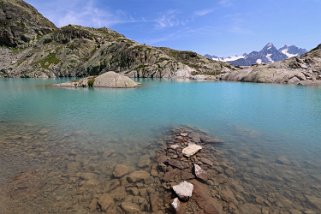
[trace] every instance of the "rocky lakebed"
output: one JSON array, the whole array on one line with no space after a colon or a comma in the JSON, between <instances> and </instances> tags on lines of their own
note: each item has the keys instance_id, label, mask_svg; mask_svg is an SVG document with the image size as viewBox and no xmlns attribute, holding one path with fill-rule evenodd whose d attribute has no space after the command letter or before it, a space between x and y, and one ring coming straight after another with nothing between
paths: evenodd
<instances>
[{"instance_id":1,"label":"rocky lakebed","mask_svg":"<svg viewBox=\"0 0 321 214\"><path fill-rule=\"evenodd\" d=\"M10 133L12 126L0 127L6 134L1 137L0 150L1 161L0 198L0 209L1 213L139 213L195 213L199 214L236 213L317 213L321 210L320 192L321 186L317 185L301 194L294 194L289 191L277 191L270 187L268 183L262 183L259 176L263 175L264 169L258 172L258 179L246 180L250 172L238 167L221 148L224 144L221 140L195 128L183 126L165 129L161 135L148 144L119 145L116 139L109 142L108 146L94 149L97 142L94 136L84 132L67 133L63 136L51 136L49 129L24 124L21 133ZM270 170L270 180L276 183L284 183ZM280 158L279 164L287 164L287 160ZM83 145L79 145L78 139L82 139ZM37 135L32 134L37 128ZM120 153L120 148L127 152Z\"/></svg>"}]
</instances>

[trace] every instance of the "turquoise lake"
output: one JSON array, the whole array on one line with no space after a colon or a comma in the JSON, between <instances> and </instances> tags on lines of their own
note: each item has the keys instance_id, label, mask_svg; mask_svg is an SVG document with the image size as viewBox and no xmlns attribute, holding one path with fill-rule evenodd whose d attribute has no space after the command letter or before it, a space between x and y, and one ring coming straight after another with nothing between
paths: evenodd
<instances>
[{"instance_id":1,"label":"turquoise lake","mask_svg":"<svg viewBox=\"0 0 321 214\"><path fill-rule=\"evenodd\" d=\"M225 141L220 147L226 158L234 164L237 170L236 175L246 186L251 184L256 191L276 191L284 196L292 195L298 203L302 203L302 209L318 210L317 206L310 203L307 198L310 194L318 200L321 196L321 88L284 85L222 82L195 82L160 80L140 80L142 86L135 89L69 89L52 87L51 84L66 81L65 79L39 80L31 79L0 79L0 144L6 142L5 146L1 144L0 169L0 185L6 185L8 180L24 169L43 165L45 160L35 160L25 157L22 149L18 156L5 156L4 152L10 153L9 143L14 143L14 139L33 140L29 143L37 141L37 146L46 143L51 148L50 152L64 153L63 147L56 151L50 145L69 143L73 148L99 151L104 147L112 146L113 150L129 155L123 158L129 163L140 155L140 148L152 144L160 133L168 128L183 125L201 129ZM37 135L47 134L43 139ZM12 154L20 149L16 147ZM259 189L265 185L265 190Z\"/></svg>"}]
</instances>

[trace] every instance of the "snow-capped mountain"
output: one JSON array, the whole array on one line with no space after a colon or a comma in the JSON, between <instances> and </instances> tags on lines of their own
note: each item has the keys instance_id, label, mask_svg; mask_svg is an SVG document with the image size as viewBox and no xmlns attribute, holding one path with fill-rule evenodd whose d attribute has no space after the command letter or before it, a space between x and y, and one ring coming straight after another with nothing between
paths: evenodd
<instances>
[{"instance_id":1,"label":"snow-capped mountain","mask_svg":"<svg viewBox=\"0 0 321 214\"><path fill-rule=\"evenodd\" d=\"M279 51L280 51L284 54L289 58L303 55L304 54L307 52L305 49L299 48L293 45L292 46L288 46L286 45L279 49Z\"/></svg>"},{"instance_id":2,"label":"snow-capped mountain","mask_svg":"<svg viewBox=\"0 0 321 214\"><path fill-rule=\"evenodd\" d=\"M205 56L214 60L227 62L236 66L250 66L256 64L262 64L271 63L273 62L285 60L285 59L293 57L302 55L307 52L305 49L302 49L292 45L293 46L288 46L286 45L279 49L276 48L272 43L268 43L262 50L258 51L254 51L248 54L244 54L239 56L238 55L227 57L220 57L208 55L205 55Z\"/></svg>"}]
</instances>

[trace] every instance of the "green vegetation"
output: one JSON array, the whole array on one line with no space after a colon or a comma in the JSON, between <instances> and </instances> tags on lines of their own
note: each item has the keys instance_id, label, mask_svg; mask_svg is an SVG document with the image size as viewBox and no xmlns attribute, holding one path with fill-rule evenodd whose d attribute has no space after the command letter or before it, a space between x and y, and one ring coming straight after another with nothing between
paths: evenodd
<instances>
[{"instance_id":1,"label":"green vegetation","mask_svg":"<svg viewBox=\"0 0 321 214\"><path fill-rule=\"evenodd\" d=\"M59 63L60 61L57 57L55 53L52 53L50 54L45 58L37 62L39 63L36 64L40 64L41 67L45 69L48 69L50 65L54 64L55 65Z\"/></svg>"},{"instance_id":2,"label":"green vegetation","mask_svg":"<svg viewBox=\"0 0 321 214\"><path fill-rule=\"evenodd\" d=\"M88 87L91 88L93 87L95 80L95 78L91 78L89 79L88 80Z\"/></svg>"}]
</instances>

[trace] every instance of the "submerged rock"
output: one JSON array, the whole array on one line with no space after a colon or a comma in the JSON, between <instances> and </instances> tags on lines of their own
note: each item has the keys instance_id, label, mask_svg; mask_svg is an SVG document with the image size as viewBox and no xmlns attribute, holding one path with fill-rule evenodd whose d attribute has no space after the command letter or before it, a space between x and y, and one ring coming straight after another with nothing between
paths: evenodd
<instances>
[{"instance_id":1,"label":"submerged rock","mask_svg":"<svg viewBox=\"0 0 321 214\"><path fill-rule=\"evenodd\" d=\"M176 194L180 199L180 200L184 201L188 201L189 198L192 197L193 190L194 188L193 184L192 184L188 182L184 181L179 184L172 187Z\"/></svg>"},{"instance_id":2,"label":"submerged rock","mask_svg":"<svg viewBox=\"0 0 321 214\"><path fill-rule=\"evenodd\" d=\"M129 202L123 202L122 204L121 202L121 207L123 211L127 214L137 214L141 213L139 206L133 203Z\"/></svg>"},{"instance_id":3,"label":"submerged rock","mask_svg":"<svg viewBox=\"0 0 321 214\"><path fill-rule=\"evenodd\" d=\"M112 197L111 198L109 194L104 194L100 196L97 203L100 208L102 211L106 211L113 206L114 202L114 201Z\"/></svg>"},{"instance_id":4,"label":"submerged rock","mask_svg":"<svg viewBox=\"0 0 321 214\"><path fill-rule=\"evenodd\" d=\"M117 164L114 169L113 174L114 177L116 178L120 178L129 173L129 167L125 165L121 164Z\"/></svg>"},{"instance_id":5,"label":"submerged rock","mask_svg":"<svg viewBox=\"0 0 321 214\"><path fill-rule=\"evenodd\" d=\"M182 151L183 155L187 157L191 157L192 156L202 149L202 146L201 146L194 144L191 143L187 146L189 147L184 148Z\"/></svg>"},{"instance_id":6,"label":"submerged rock","mask_svg":"<svg viewBox=\"0 0 321 214\"><path fill-rule=\"evenodd\" d=\"M190 165L186 162L181 161L173 159L169 159L164 162L164 163L169 165L175 168L181 169L185 169L190 167Z\"/></svg>"},{"instance_id":7,"label":"submerged rock","mask_svg":"<svg viewBox=\"0 0 321 214\"><path fill-rule=\"evenodd\" d=\"M150 161L151 163L149 155L145 155L141 157L138 162L138 167L143 168L149 167L150 165Z\"/></svg>"},{"instance_id":8,"label":"submerged rock","mask_svg":"<svg viewBox=\"0 0 321 214\"><path fill-rule=\"evenodd\" d=\"M194 173L197 178L203 181L207 181L208 179L208 175L198 164L194 164Z\"/></svg>"},{"instance_id":9,"label":"submerged rock","mask_svg":"<svg viewBox=\"0 0 321 214\"><path fill-rule=\"evenodd\" d=\"M144 182L145 184L149 182L150 180L150 174L148 172L144 171L135 171L128 175L128 176L127 180L132 183L140 182Z\"/></svg>"}]
</instances>

